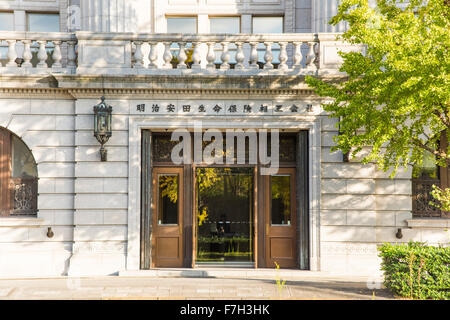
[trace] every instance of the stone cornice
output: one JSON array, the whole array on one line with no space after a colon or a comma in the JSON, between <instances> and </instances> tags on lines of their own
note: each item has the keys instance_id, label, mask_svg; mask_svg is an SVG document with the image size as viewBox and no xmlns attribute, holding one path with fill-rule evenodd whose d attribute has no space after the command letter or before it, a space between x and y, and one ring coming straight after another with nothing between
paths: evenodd
<instances>
[{"instance_id":1,"label":"stone cornice","mask_svg":"<svg viewBox=\"0 0 450 320\"><path fill-rule=\"evenodd\" d=\"M278 75L259 76L245 75L232 76L224 75L193 75L175 76L163 75L109 76L96 75L88 76L55 74L46 76L0 75L0 93L2 97L26 97L47 98L51 97L57 99L98 97L99 95L118 96L125 98L159 98L167 95L196 98L201 97L213 98L227 96L237 96L242 98L271 97L288 98L302 97L319 99L304 81L304 76ZM337 81L343 77L329 80Z\"/></svg>"}]
</instances>

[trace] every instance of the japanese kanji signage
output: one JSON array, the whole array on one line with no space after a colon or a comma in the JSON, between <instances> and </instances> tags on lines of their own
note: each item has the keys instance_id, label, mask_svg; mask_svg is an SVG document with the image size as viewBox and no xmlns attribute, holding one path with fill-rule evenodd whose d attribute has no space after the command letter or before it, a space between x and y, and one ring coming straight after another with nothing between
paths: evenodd
<instances>
[{"instance_id":1,"label":"japanese kanji signage","mask_svg":"<svg viewBox=\"0 0 450 320\"><path fill-rule=\"evenodd\" d=\"M164 115L170 114L183 115L213 115L217 116L224 115L240 115L244 116L251 115L259 115L261 116L268 115L274 116L307 114L315 111L311 102L299 101L250 101L212 100L204 101L200 100L194 101L172 100L150 100L148 101L132 101L130 106L132 114L141 114Z\"/></svg>"}]
</instances>

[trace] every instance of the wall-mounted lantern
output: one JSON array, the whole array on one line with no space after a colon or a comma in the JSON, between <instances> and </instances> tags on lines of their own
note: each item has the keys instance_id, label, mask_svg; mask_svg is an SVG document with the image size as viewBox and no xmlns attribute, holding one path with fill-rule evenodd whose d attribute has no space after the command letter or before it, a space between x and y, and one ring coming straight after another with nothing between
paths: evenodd
<instances>
[{"instance_id":1,"label":"wall-mounted lantern","mask_svg":"<svg viewBox=\"0 0 450 320\"><path fill-rule=\"evenodd\" d=\"M106 104L104 95L101 98L101 103L93 107L94 113L94 135L97 139L101 145L100 152L101 157L101 161L107 161L107 151L104 147L104 145L109 139L112 135L112 106Z\"/></svg>"}]
</instances>

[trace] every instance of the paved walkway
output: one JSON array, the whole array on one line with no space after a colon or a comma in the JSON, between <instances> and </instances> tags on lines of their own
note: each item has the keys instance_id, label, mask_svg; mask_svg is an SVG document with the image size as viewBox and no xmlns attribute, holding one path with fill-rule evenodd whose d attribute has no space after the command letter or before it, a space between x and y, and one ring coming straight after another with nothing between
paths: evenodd
<instances>
[{"instance_id":1,"label":"paved walkway","mask_svg":"<svg viewBox=\"0 0 450 320\"><path fill-rule=\"evenodd\" d=\"M245 277L226 276L220 277L151 277L143 273L139 275L78 278L68 277L37 279L0 279L0 299L107 299L200 299L204 300L223 299L229 300L244 299L308 299L312 300L337 299L366 300L377 299L394 299L388 290L384 289L379 281L373 281L367 278L341 277L312 274L307 272L295 275L273 273L268 276L256 275L252 274ZM286 281L283 286L277 284L277 280Z\"/></svg>"}]
</instances>

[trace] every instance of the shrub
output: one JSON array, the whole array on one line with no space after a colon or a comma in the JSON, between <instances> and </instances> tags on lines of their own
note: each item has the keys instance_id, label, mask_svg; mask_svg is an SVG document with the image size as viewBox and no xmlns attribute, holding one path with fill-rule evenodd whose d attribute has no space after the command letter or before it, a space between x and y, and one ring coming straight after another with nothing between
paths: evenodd
<instances>
[{"instance_id":1,"label":"shrub","mask_svg":"<svg viewBox=\"0 0 450 320\"><path fill-rule=\"evenodd\" d=\"M448 300L450 297L450 248L441 247L427 246L422 243L410 242L411 243L394 245L386 243L378 249L382 260L381 268L384 272L385 279L384 282L385 286L398 296L407 297L414 299L443 299Z\"/></svg>"}]
</instances>

